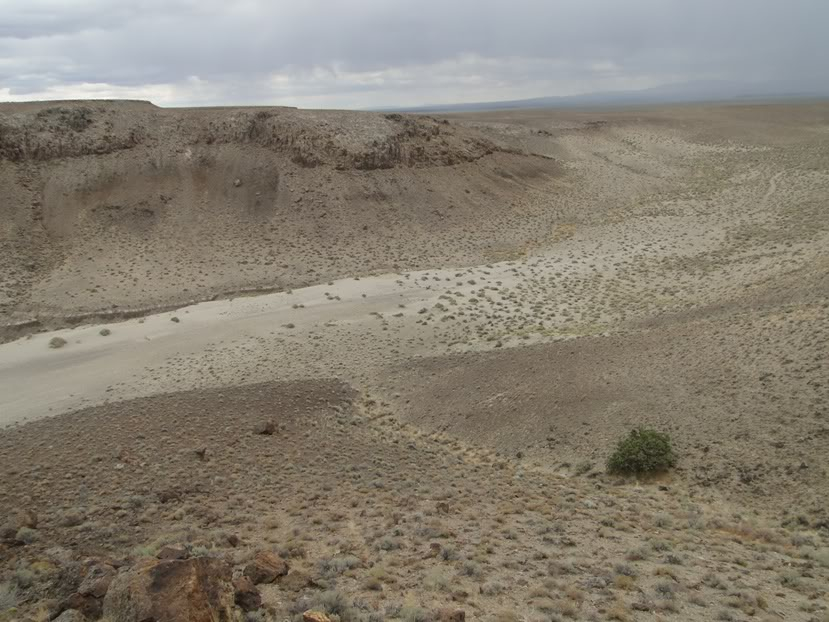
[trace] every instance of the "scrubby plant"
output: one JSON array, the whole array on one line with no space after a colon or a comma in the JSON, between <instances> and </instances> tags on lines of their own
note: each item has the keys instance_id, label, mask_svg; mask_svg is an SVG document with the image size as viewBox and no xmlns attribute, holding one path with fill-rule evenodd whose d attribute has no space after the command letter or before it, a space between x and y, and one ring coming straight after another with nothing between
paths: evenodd
<instances>
[{"instance_id":1,"label":"scrubby plant","mask_svg":"<svg viewBox=\"0 0 829 622\"><path fill-rule=\"evenodd\" d=\"M662 472L676 465L676 457L673 451L671 440L668 435L651 429L638 428L631 431L629 435L620 441L607 461L607 469L610 474L645 474Z\"/></svg>"},{"instance_id":2,"label":"scrubby plant","mask_svg":"<svg viewBox=\"0 0 829 622\"><path fill-rule=\"evenodd\" d=\"M16 586L7 582L5 583L0 583L0 613L14 608L17 604L18 594Z\"/></svg>"},{"instance_id":3,"label":"scrubby plant","mask_svg":"<svg viewBox=\"0 0 829 622\"><path fill-rule=\"evenodd\" d=\"M420 607L412 605L402 606L399 615L401 620L405 622L429 622L432 618L428 611Z\"/></svg>"},{"instance_id":4,"label":"scrubby plant","mask_svg":"<svg viewBox=\"0 0 829 622\"><path fill-rule=\"evenodd\" d=\"M33 543L38 539L38 535L36 531L28 527L23 526L18 530L16 534L16 538L18 541L28 545Z\"/></svg>"},{"instance_id":5,"label":"scrubby plant","mask_svg":"<svg viewBox=\"0 0 829 622\"><path fill-rule=\"evenodd\" d=\"M60 348L67 344L67 342L64 338L56 336L52 338L49 342L49 347L55 349Z\"/></svg>"},{"instance_id":6,"label":"scrubby plant","mask_svg":"<svg viewBox=\"0 0 829 622\"><path fill-rule=\"evenodd\" d=\"M318 566L320 573L324 576L336 576L361 565L361 561L357 556L350 555L323 559L318 562Z\"/></svg>"}]
</instances>

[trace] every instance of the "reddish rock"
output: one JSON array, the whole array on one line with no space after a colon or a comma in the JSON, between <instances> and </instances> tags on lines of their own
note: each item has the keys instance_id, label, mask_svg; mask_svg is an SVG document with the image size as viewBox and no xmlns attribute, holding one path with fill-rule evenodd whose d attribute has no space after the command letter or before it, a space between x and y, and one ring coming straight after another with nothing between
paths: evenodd
<instances>
[{"instance_id":1,"label":"reddish rock","mask_svg":"<svg viewBox=\"0 0 829 622\"><path fill-rule=\"evenodd\" d=\"M173 544L169 545L165 545L157 554L157 558L161 560L179 560L186 559L189 555L187 548L182 544Z\"/></svg>"},{"instance_id":2,"label":"reddish rock","mask_svg":"<svg viewBox=\"0 0 829 622\"><path fill-rule=\"evenodd\" d=\"M98 563L91 566L84 577L77 591L82 596L91 596L96 598L100 598L104 597L113 579L116 575L116 571L114 567L108 564Z\"/></svg>"},{"instance_id":3,"label":"reddish rock","mask_svg":"<svg viewBox=\"0 0 829 622\"><path fill-rule=\"evenodd\" d=\"M75 610L87 618L93 619L97 619L101 617L103 609L103 600L90 595L82 595L76 592L63 601L57 609L61 612L68 610Z\"/></svg>"},{"instance_id":4,"label":"reddish rock","mask_svg":"<svg viewBox=\"0 0 829 622\"><path fill-rule=\"evenodd\" d=\"M460 609L442 609L437 612L437 619L441 622L465 622L465 611Z\"/></svg>"},{"instance_id":5,"label":"reddish rock","mask_svg":"<svg viewBox=\"0 0 829 622\"><path fill-rule=\"evenodd\" d=\"M207 556L184 560L150 561L118 574L112 582L104 600L104 614L114 622L172 622L182 620L193 622L232 622L234 618L234 591L231 581L231 568L227 563Z\"/></svg>"},{"instance_id":6,"label":"reddish rock","mask_svg":"<svg viewBox=\"0 0 829 622\"><path fill-rule=\"evenodd\" d=\"M274 552L263 551L256 554L253 560L245 568L243 574L249 578L254 584L273 583L278 578L284 576L288 573L288 564Z\"/></svg>"},{"instance_id":7,"label":"reddish rock","mask_svg":"<svg viewBox=\"0 0 829 622\"><path fill-rule=\"evenodd\" d=\"M250 579L244 575L234 580L233 583L235 594L235 603L244 611L255 611L262 607L262 600L259 591Z\"/></svg>"},{"instance_id":8,"label":"reddish rock","mask_svg":"<svg viewBox=\"0 0 829 622\"><path fill-rule=\"evenodd\" d=\"M309 610L303 613L303 622L331 622L331 619L324 613L319 611Z\"/></svg>"}]
</instances>

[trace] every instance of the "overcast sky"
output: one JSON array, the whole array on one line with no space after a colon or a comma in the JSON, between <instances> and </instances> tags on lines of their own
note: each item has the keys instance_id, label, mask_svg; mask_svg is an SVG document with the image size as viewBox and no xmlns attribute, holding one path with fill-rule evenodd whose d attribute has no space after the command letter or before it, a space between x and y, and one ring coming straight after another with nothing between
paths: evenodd
<instances>
[{"instance_id":1,"label":"overcast sky","mask_svg":"<svg viewBox=\"0 0 829 622\"><path fill-rule=\"evenodd\" d=\"M264 104L355 108L494 100L638 88L688 80L784 80L796 89L829 84L829 0L0 0L0 100L75 98L142 98L161 105Z\"/></svg>"}]
</instances>

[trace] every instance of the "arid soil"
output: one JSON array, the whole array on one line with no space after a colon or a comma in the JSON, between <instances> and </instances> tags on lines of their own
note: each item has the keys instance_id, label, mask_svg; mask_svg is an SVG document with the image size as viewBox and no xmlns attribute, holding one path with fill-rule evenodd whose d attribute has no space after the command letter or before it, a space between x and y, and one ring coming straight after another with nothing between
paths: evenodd
<instances>
[{"instance_id":1,"label":"arid soil","mask_svg":"<svg viewBox=\"0 0 829 622\"><path fill-rule=\"evenodd\" d=\"M140 102L72 102L0 106L0 250L4 336L0 357L0 620L98 617L108 620L146 620L117 596L143 567L163 573L209 557L234 577L232 617L249 620L304 619L379 620L829 620L829 104L672 107L625 111L520 111L430 117L277 109L162 110ZM616 441L640 424L671 434L679 460L672 472L643 482L607 475L603 466ZM261 559L278 559L276 576L262 580Z\"/></svg>"},{"instance_id":2,"label":"arid soil","mask_svg":"<svg viewBox=\"0 0 829 622\"><path fill-rule=\"evenodd\" d=\"M555 160L498 147L475 130L425 117L297 110L283 108L164 110L142 103L86 103L0 105L0 198L3 250L0 260L0 322L59 325L62 317L104 312L120 314L182 304L246 290L298 287L336 277L457 263L478 263L497 256L502 246L522 246L545 216L537 210L527 222L520 219L535 193L560 170Z\"/></svg>"},{"instance_id":3,"label":"arid soil","mask_svg":"<svg viewBox=\"0 0 829 622\"><path fill-rule=\"evenodd\" d=\"M820 537L806 524L774 525L736 505L699 503L681 478L637 487L588 472L569 479L534 469L522 462L401 425L389 408L334 381L303 381L169 394L74 412L13 429L0 438L1 465L8 478L1 493L3 506L32 512L39 518L30 543L4 548L4 557L14 576L32 582L27 596L49 612L76 589L67 574L84 572L66 560L103 559L120 566L132 558L154 556L166 544L185 543L193 555L222 556L241 568L258 550L276 550L288 563L291 572L278 583L260 588L274 620L319 606L332 606L346 619L416 619L442 609L462 609L470 619L628 619L673 616L685 620L764 618L809 619L821 610L829 569ZM273 434L256 433L274 422Z\"/></svg>"}]
</instances>

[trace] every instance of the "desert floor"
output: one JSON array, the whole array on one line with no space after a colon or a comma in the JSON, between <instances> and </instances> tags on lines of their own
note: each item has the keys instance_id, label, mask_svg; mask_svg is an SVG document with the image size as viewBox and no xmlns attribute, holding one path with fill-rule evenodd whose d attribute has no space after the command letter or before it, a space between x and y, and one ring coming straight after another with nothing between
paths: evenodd
<instances>
[{"instance_id":1,"label":"desert floor","mask_svg":"<svg viewBox=\"0 0 829 622\"><path fill-rule=\"evenodd\" d=\"M315 607L346 620L450 620L458 609L470 620L827 620L829 560L829 104L671 107L625 111L527 111L405 118L359 113L192 111L165 112L139 105L103 109L121 148L98 154L98 117L55 148L45 124L40 152L8 151L0 176L17 184L6 192L6 279L0 303L6 338L0 352L0 525L5 525L0 570L11 619L48 619L77 587L65 575L82 576L89 557L125 568L170 544L185 543L190 555L218 556L239 569L263 548L279 552L292 570L281 582L261 587L263 606L246 618L279 621ZM618 439L640 424L670 433L680 458L677 469L652 481L607 476L603 464ZM9 127L45 122L41 106L6 108ZM156 116L179 134L152 135ZM336 148L318 138L338 127Z\"/></svg>"}]
</instances>

